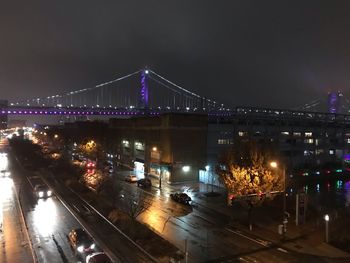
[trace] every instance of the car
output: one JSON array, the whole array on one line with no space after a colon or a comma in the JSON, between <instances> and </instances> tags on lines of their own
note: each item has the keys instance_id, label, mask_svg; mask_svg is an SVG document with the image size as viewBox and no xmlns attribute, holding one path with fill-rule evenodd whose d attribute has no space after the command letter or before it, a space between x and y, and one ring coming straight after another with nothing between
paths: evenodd
<instances>
[{"instance_id":1,"label":"car","mask_svg":"<svg viewBox=\"0 0 350 263\"><path fill-rule=\"evenodd\" d=\"M142 187L151 187L152 185L151 180L147 178L143 178L145 179L141 179L137 181L137 186Z\"/></svg>"},{"instance_id":2,"label":"car","mask_svg":"<svg viewBox=\"0 0 350 263\"><path fill-rule=\"evenodd\" d=\"M111 259L104 253L102 252L96 252L91 254L86 257L86 263L112 263Z\"/></svg>"},{"instance_id":3,"label":"car","mask_svg":"<svg viewBox=\"0 0 350 263\"><path fill-rule=\"evenodd\" d=\"M49 187L43 184L38 184L34 186L34 191L38 198L47 198L51 196L52 194L52 192Z\"/></svg>"},{"instance_id":4,"label":"car","mask_svg":"<svg viewBox=\"0 0 350 263\"><path fill-rule=\"evenodd\" d=\"M138 180L137 176L132 174L130 174L125 177L125 181L132 183L139 181Z\"/></svg>"},{"instance_id":5,"label":"car","mask_svg":"<svg viewBox=\"0 0 350 263\"><path fill-rule=\"evenodd\" d=\"M73 229L68 235L69 244L73 249L75 253L85 254L89 254L95 251L96 246L92 238L86 233L84 229L78 228L77 229Z\"/></svg>"},{"instance_id":6,"label":"car","mask_svg":"<svg viewBox=\"0 0 350 263\"><path fill-rule=\"evenodd\" d=\"M191 197L190 197L185 193L172 193L174 194L170 194L171 199L179 203L188 204L192 201Z\"/></svg>"},{"instance_id":7,"label":"car","mask_svg":"<svg viewBox=\"0 0 350 263\"><path fill-rule=\"evenodd\" d=\"M91 216L92 214L91 210L89 208L82 204L80 205L73 205L75 204L72 205L74 208L80 215L85 216Z\"/></svg>"},{"instance_id":8,"label":"car","mask_svg":"<svg viewBox=\"0 0 350 263\"><path fill-rule=\"evenodd\" d=\"M10 172L6 170L1 170L0 172L0 176L3 177L9 177L10 176Z\"/></svg>"}]
</instances>

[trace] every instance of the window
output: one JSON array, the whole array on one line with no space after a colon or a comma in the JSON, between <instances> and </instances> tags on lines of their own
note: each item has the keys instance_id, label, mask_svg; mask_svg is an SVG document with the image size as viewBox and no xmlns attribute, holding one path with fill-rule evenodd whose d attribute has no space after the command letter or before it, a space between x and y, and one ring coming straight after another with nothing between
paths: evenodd
<instances>
[{"instance_id":1,"label":"window","mask_svg":"<svg viewBox=\"0 0 350 263\"><path fill-rule=\"evenodd\" d=\"M240 137L248 135L247 134L247 132L245 131L239 131L238 134Z\"/></svg>"},{"instance_id":2,"label":"window","mask_svg":"<svg viewBox=\"0 0 350 263\"><path fill-rule=\"evenodd\" d=\"M350 144L350 138L347 138L346 141L346 143Z\"/></svg>"},{"instance_id":3,"label":"window","mask_svg":"<svg viewBox=\"0 0 350 263\"><path fill-rule=\"evenodd\" d=\"M123 140L122 143L124 147L129 147L129 141L125 140Z\"/></svg>"},{"instance_id":4,"label":"window","mask_svg":"<svg viewBox=\"0 0 350 263\"><path fill-rule=\"evenodd\" d=\"M218 144L220 145L233 144L233 140L231 139L218 139Z\"/></svg>"},{"instance_id":5,"label":"window","mask_svg":"<svg viewBox=\"0 0 350 263\"><path fill-rule=\"evenodd\" d=\"M312 139L306 139L305 138L304 143L309 144L313 144L314 140Z\"/></svg>"},{"instance_id":6,"label":"window","mask_svg":"<svg viewBox=\"0 0 350 263\"><path fill-rule=\"evenodd\" d=\"M317 146L321 143L321 139L315 139L315 145Z\"/></svg>"},{"instance_id":7,"label":"window","mask_svg":"<svg viewBox=\"0 0 350 263\"><path fill-rule=\"evenodd\" d=\"M144 150L144 144L140 142L135 142L135 149L138 150L142 150L140 151Z\"/></svg>"},{"instance_id":8,"label":"window","mask_svg":"<svg viewBox=\"0 0 350 263\"><path fill-rule=\"evenodd\" d=\"M312 137L312 132L305 132L305 137Z\"/></svg>"},{"instance_id":9,"label":"window","mask_svg":"<svg viewBox=\"0 0 350 263\"><path fill-rule=\"evenodd\" d=\"M301 132L293 132L293 136L300 137L301 136Z\"/></svg>"},{"instance_id":10,"label":"window","mask_svg":"<svg viewBox=\"0 0 350 263\"><path fill-rule=\"evenodd\" d=\"M289 134L289 132L287 131L283 131L282 133L281 131L281 135L288 136Z\"/></svg>"},{"instance_id":11,"label":"window","mask_svg":"<svg viewBox=\"0 0 350 263\"><path fill-rule=\"evenodd\" d=\"M332 148L330 151L329 149L329 154L332 155L336 154L335 153L335 152Z\"/></svg>"}]
</instances>

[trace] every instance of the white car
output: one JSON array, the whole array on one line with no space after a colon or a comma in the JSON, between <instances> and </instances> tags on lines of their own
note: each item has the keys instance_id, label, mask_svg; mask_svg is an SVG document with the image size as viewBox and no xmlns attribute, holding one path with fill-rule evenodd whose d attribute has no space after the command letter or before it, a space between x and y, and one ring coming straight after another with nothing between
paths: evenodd
<instances>
[{"instance_id":1,"label":"white car","mask_svg":"<svg viewBox=\"0 0 350 263\"><path fill-rule=\"evenodd\" d=\"M138 180L137 176L132 174L130 174L125 177L125 181L132 183L139 181Z\"/></svg>"}]
</instances>

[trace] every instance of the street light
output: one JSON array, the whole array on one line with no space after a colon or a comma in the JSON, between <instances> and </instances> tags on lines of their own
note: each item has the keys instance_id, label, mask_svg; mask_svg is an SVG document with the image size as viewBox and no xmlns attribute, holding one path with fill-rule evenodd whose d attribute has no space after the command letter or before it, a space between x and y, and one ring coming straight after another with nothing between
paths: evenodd
<instances>
[{"instance_id":1,"label":"street light","mask_svg":"<svg viewBox=\"0 0 350 263\"><path fill-rule=\"evenodd\" d=\"M283 187L283 212L285 215L286 209L286 173L284 165L282 168ZM278 168L278 163L274 161L270 162L270 164L271 168L275 169Z\"/></svg>"},{"instance_id":2,"label":"street light","mask_svg":"<svg viewBox=\"0 0 350 263\"><path fill-rule=\"evenodd\" d=\"M330 218L328 214L327 213L324 217L325 221L325 225L326 237L326 243L330 242L329 241L329 227L328 223Z\"/></svg>"},{"instance_id":3,"label":"street light","mask_svg":"<svg viewBox=\"0 0 350 263\"><path fill-rule=\"evenodd\" d=\"M270 166L273 168L277 168L278 165L277 162L273 161L271 163L270 161Z\"/></svg>"},{"instance_id":4,"label":"street light","mask_svg":"<svg viewBox=\"0 0 350 263\"><path fill-rule=\"evenodd\" d=\"M161 188L162 180L161 182L162 177L161 164L160 166L161 158L161 151L159 150L158 149L155 145L153 148L152 146L152 151L159 154L157 159L158 159L159 176L159 189L161 189Z\"/></svg>"},{"instance_id":5,"label":"street light","mask_svg":"<svg viewBox=\"0 0 350 263\"><path fill-rule=\"evenodd\" d=\"M286 226L287 222L288 224L287 216L288 218L288 214L286 212L286 175L285 166L282 166L282 170L283 184L283 216L282 220L283 224L283 239L285 238ZM273 160L270 164L271 168L275 169L278 168L278 163L274 161Z\"/></svg>"}]
</instances>

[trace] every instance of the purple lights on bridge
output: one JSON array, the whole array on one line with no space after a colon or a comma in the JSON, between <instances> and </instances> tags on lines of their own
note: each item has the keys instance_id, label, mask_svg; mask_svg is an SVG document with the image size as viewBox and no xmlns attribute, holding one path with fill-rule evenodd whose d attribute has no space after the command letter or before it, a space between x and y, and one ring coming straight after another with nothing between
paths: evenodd
<instances>
[{"instance_id":1,"label":"purple lights on bridge","mask_svg":"<svg viewBox=\"0 0 350 263\"><path fill-rule=\"evenodd\" d=\"M146 69L141 72L141 83L140 100L140 106L143 108L148 108L148 102L149 98L148 89L148 81L147 77L149 73L150 72Z\"/></svg>"},{"instance_id":2,"label":"purple lights on bridge","mask_svg":"<svg viewBox=\"0 0 350 263\"><path fill-rule=\"evenodd\" d=\"M99 116L103 115L108 116L141 116L147 114L143 111L139 111L131 110L130 111L126 110L123 111L119 110L113 110L109 109L103 110L70 110L66 109L54 110L34 110L27 109L29 110L15 109L3 109L0 111L0 115L57 115L80 116L88 116L86 115L92 116L96 115ZM158 111L150 111L146 113L153 116L158 115L161 113Z\"/></svg>"}]
</instances>

